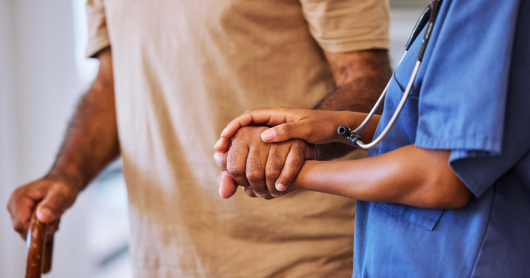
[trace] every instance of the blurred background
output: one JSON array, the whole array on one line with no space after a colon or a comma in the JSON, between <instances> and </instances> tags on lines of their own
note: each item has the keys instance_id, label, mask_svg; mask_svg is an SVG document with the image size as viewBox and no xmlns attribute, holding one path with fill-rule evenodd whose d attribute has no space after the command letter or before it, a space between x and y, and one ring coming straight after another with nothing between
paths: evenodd
<instances>
[{"instance_id":1,"label":"blurred background","mask_svg":"<svg viewBox=\"0 0 530 278\"><path fill-rule=\"evenodd\" d=\"M97 60L84 58L87 37L85 7L85 0L59 0L53 1L19 0L0 0L0 278L23 277L25 266L25 244L12 229L8 212L4 209L11 193L16 187L42 176L49 169L62 140L67 123L73 112L77 101L93 80L98 68ZM132 277L128 255L128 243L127 194L119 160L108 167L78 199L75 205L62 219L60 232L56 236L53 271L48 277L106 278L115 277L125 278ZM391 0L392 15L391 36L391 55L394 67L400 59L404 45L419 15L429 0Z\"/></svg>"}]
</instances>

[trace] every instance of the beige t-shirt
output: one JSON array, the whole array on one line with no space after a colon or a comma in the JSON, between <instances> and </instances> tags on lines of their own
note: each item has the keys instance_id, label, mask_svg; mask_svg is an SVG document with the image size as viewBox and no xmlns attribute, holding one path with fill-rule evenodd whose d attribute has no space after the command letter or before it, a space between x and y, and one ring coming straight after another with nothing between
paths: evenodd
<instances>
[{"instance_id":1,"label":"beige t-shirt","mask_svg":"<svg viewBox=\"0 0 530 278\"><path fill-rule=\"evenodd\" d=\"M308 192L298 192L270 201L249 198L241 191L228 201L219 198L216 181L220 169L213 160L213 145L228 122L250 108L282 106L310 108L331 91L334 83L322 51L341 52L375 48L388 48L389 11L387 0L88 0L89 39L87 53L90 57L105 47L112 45L119 136L125 176L128 188L131 231L131 256L135 277L225 277L229 278L292 277L351 277L352 263L355 200L330 195Z\"/></svg>"}]
</instances>

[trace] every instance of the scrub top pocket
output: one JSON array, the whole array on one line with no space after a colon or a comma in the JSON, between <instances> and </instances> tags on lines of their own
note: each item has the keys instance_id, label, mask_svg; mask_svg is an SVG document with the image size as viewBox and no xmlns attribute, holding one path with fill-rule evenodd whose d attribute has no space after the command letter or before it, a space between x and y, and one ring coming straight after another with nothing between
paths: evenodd
<instances>
[{"instance_id":1,"label":"scrub top pocket","mask_svg":"<svg viewBox=\"0 0 530 278\"><path fill-rule=\"evenodd\" d=\"M418 107L419 97L410 94L394 126L380 145L369 152L369 156L385 153L409 145L414 144L416 136L416 131L418 123ZM374 203L384 209L378 213L385 213L385 211L391 214L390 217L395 217L419 227L429 230L433 230L436 224L443 214L444 210L426 209L391 203ZM404 92L404 88L393 74L385 100L385 111L394 112L398 105ZM393 114L389 113L383 113L376 132L376 136L381 133L383 127L387 126Z\"/></svg>"}]
</instances>

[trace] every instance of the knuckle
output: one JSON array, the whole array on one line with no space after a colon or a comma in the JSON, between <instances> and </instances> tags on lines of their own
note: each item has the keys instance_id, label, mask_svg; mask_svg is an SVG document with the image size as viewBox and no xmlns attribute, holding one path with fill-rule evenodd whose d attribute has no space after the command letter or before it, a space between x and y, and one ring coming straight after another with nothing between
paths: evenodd
<instances>
[{"instance_id":1,"label":"knuckle","mask_svg":"<svg viewBox=\"0 0 530 278\"><path fill-rule=\"evenodd\" d=\"M283 158L279 155L274 154L268 159L265 171L267 177L275 177L279 176L283 168L285 162Z\"/></svg>"},{"instance_id":2,"label":"knuckle","mask_svg":"<svg viewBox=\"0 0 530 278\"><path fill-rule=\"evenodd\" d=\"M243 177L245 173L244 174L244 169L242 167L238 167L234 165L229 165L227 168L227 170L230 174L232 177L237 178Z\"/></svg>"},{"instance_id":3,"label":"knuckle","mask_svg":"<svg viewBox=\"0 0 530 278\"><path fill-rule=\"evenodd\" d=\"M292 159L292 160L286 163L286 167L287 167L291 170L286 174L291 174L295 171L299 170L299 169L303 164L305 160L301 159Z\"/></svg>"},{"instance_id":4,"label":"knuckle","mask_svg":"<svg viewBox=\"0 0 530 278\"><path fill-rule=\"evenodd\" d=\"M12 198L16 199L23 195L25 191L25 187L19 187L15 189L12 194Z\"/></svg>"},{"instance_id":5,"label":"knuckle","mask_svg":"<svg viewBox=\"0 0 530 278\"><path fill-rule=\"evenodd\" d=\"M246 135L246 133L248 133L251 129L251 127L249 126L244 126L239 129L234 137L234 139L235 139L237 135L242 136L242 135Z\"/></svg>"},{"instance_id":6,"label":"knuckle","mask_svg":"<svg viewBox=\"0 0 530 278\"><path fill-rule=\"evenodd\" d=\"M266 170L266 178L269 180L274 179L274 180L278 178L280 175L283 168L283 165L275 164L271 164L273 165L268 166Z\"/></svg>"},{"instance_id":7,"label":"knuckle","mask_svg":"<svg viewBox=\"0 0 530 278\"><path fill-rule=\"evenodd\" d=\"M238 163L240 159L239 158L239 154L237 150L230 151L228 155L226 167L226 169L230 174L232 177L237 178L244 176L244 167L245 166L240 163Z\"/></svg>"},{"instance_id":8,"label":"knuckle","mask_svg":"<svg viewBox=\"0 0 530 278\"><path fill-rule=\"evenodd\" d=\"M16 232L21 233L25 232L25 230L24 225L20 222L17 221L13 223L13 228Z\"/></svg>"},{"instance_id":9,"label":"knuckle","mask_svg":"<svg viewBox=\"0 0 530 278\"><path fill-rule=\"evenodd\" d=\"M236 162L240 156L240 153L237 146L233 146L230 150L227 156L227 163L232 164Z\"/></svg>"},{"instance_id":10,"label":"knuckle","mask_svg":"<svg viewBox=\"0 0 530 278\"><path fill-rule=\"evenodd\" d=\"M300 160L305 160L305 148L297 147L291 149L292 154L295 156L295 160L299 161Z\"/></svg>"},{"instance_id":11,"label":"knuckle","mask_svg":"<svg viewBox=\"0 0 530 278\"><path fill-rule=\"evenodd\" d=\"M247 179L252 182L256 182L264 179L264 171L263 167L259 162L252 160L251 160L247 162L247 166L246 175Z\"/></svg>"},{"instance_id":12,"label":"knuckle","mask_svg":"<svg viewBox=\"0 0 530 278\"><path fill-rule=\"evenodd\" d=\"M250 183L251 182L258 182L262 180L263 179L263 175L262 177L261 172L253 170L254 171L247 171L246 176Z\"/></svg>"}]
</instances>

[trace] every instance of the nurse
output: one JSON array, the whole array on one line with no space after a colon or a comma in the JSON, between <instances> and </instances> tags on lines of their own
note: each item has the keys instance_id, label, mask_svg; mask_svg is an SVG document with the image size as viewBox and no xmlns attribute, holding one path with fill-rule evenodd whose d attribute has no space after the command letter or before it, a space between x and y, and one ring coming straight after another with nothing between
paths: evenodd
<instances>
[{"instance_id":1,"label":"nurse","mask_svg":"<svg viewBox=\"0 0 530 278\"><path fill-rule=\"evenodd\" d=\"M354 257L354 277L530 277L530 0L485 0L481 1L443 0L441 8L417 78L404 108L387 137L378 145L369 151L368 158L354 161L307 161L292 185L285 183L281 175L275 185L280 191L303 189L345 196L357 199ZM340 125L359 126L366 114L351 112L336 112L281 108L252 110L233 120L224 131L216 147L221 159L229 147L229 140L240 127L252 124L262 124L272 127L261 134L263 141L271 143L298 138L316 145L334 142L348 143L335 132ZM383 115L373 118L360 134L365 143L380 134L394 112L412 72L421 41L417 39L395 72L386 96ZM234 193L236 185L226 171L220 177L220 192L225 198Z\"/></svg>"}]
</instances>

